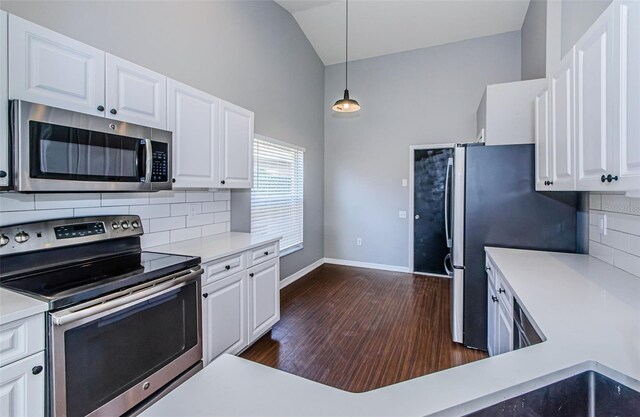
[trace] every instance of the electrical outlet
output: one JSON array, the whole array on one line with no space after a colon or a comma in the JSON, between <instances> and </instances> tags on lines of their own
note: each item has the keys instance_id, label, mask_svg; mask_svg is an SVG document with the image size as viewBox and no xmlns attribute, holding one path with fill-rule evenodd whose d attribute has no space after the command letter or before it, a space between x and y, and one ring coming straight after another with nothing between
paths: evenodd
<instances>
[{"instance_id":1,"label":"electrical outlet","mask_svg":"<svg viewBox=\"0 0 640 417\"><path fill-rule=\"evenodd\" d=\"M401 181L402 187L407 187L408 185L408 183L407 179L402 179L402 183Z\"/></svg>"},{"instance_id":2,"label":"electrical outlet","mask_svg":"<svg viewBox=\"0 0 640 417\"><path fill-rule=\"evenodd\" d=\"M598 220L599 233L602 235L607 235L607 229L608 231L607 222L607 215L605 214L600 214Z\"/></svg>"},{"instance_id":3,"label":"electrical outlet","mask_svg":"<svg viewBox=\"0 0 640 417\"><path fill-rule=\"evenodd\" d=\"M201 205L199 204L189 204L188 207L188 215L191 216L195 216L199 214L201 214Z\"/></svg>"},{"instance_id":4,"label":"electrical outlet","mask_svg":"<svg viewBox=\"0 0 640 417\"><path fill-rule=\"evenodd\" d=\"M407 217L407 212L405 211L399 211L399 218L404 219L408 218Z\"/></svg>"},{"instance_id":5,"label":"electrical outlet","mask_svg":"<svg viewBox=\"0 0 640 417\"><path fill-rule=\"evenodd\" d=\"M361 246L362 244L362 238L357 238L356 240L356 244L357 246Z\"/></svg>"}]
</instances>

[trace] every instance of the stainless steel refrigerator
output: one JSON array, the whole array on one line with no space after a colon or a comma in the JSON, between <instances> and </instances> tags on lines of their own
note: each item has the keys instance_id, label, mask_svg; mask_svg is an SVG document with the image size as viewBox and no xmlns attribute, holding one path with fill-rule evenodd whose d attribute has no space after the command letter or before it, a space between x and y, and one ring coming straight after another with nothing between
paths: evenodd
<instances>
[{"instance_id":1,"label":"stainless steel refrigerator","mask_svg":"<svg viewBox=\"0 0 640 417\"><path fill-rule=\"evenodd\" d=\"M453 340L466 346L487 350L487 283L484 247L489 246L564 252L576 252L580 241L585 239L578 221L580 198L579 193L567 192L535 192L535 151L534 144L493 146L471 145L457 145L449 167L445 189L446 219L446 228L453 268L452 272L451 327Z\"/></svg>"}]
</instances>

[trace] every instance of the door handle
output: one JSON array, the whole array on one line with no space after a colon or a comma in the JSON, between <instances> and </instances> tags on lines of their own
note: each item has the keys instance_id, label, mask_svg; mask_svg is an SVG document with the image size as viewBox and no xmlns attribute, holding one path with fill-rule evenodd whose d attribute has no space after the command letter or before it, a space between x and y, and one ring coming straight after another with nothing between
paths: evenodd
<instances>
[{"instance_id":1,"label":"door handle","mask_svg":"<svg viewBox=\"0 0 640 417\"><path fill-rule=\"evenodd\" d=\"M417 214L413 217L417 220L421 219L420 218L420 215Z\"/></svg>"}]
</instances>

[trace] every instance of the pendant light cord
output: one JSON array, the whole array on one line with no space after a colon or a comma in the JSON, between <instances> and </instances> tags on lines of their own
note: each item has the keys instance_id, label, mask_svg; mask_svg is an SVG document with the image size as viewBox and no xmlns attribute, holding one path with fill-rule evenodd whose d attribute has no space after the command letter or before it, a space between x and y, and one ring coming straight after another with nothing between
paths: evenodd
<instances>
[{"instance_id":1,"label":"pendant light cord","mask_svg":"<svg viewBox=\"0 0 640 417\"><path fill-rule=\"evenodd\" d=\"M348 21L349 17L348 8L348 4L349 0L345 0L346 6L346 10L345 17L346 15L345 36L345 89L348 90Z\"/></svg>"}]
</instances>

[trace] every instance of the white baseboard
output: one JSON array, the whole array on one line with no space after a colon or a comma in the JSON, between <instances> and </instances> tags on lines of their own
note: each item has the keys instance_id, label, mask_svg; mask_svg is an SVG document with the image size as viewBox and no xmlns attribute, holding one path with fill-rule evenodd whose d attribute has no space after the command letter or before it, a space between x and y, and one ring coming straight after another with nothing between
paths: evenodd
<instances>
[{"instance_id":1,"label":"white baseboard","mask_svg":"<svg viewBox=\"0 0 640 417\"><path fill-rule=\"evenodd\" d=\"M285 287L292 283L319 267L325 263L325 259L323 257L317 261L300 270L284 279L280 281L280 289Z\"/></svg>"},{"instance_id":2,"label":"white baseboard","mask_svg":"<svg viewBox=\"0 0 640 417\"><path fill-rule=\"evenodd\" d=\"M382 264L370 263L338 259L330 258L324 258L324 262L330 264L334 264L348 266L358 267L371 269L375 269L388 271L409 273L410 271L408 267L399 266Z\"/></svg>"}]
</instances>

